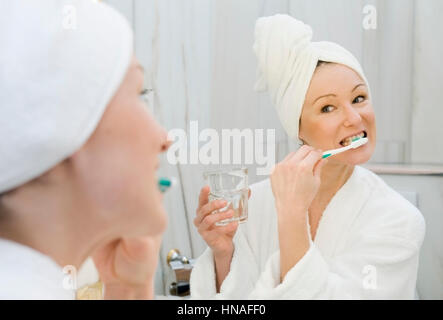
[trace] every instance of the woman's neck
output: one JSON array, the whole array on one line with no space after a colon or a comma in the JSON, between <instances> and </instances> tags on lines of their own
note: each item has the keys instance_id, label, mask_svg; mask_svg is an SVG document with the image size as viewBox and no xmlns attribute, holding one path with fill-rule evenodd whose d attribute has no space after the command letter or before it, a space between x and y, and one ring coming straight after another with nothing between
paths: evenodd
<instances>
[{"instance_id":1,"label":"woman's neck","mask_svg":"<svg viewBox=\"0 0 443 320\"><path fill-rule=\"evenodd\" d=\"M99 246L112 237L102 234L101 230L107 230L91 217L95 216L87 206L79 206L83 201L74 201L69 190L60 190L49 190L49 192L40 192L33 190L25 190L4 201L7 205L8 213L0 225L0 237L28 246L50 257L60 266L72 265L78 269L89 255Z\"/></svg>"},{"instance_id":2,"label":"woman's neck","mask_svg":"<svg viewBox=\"0 0 443 320\"><path fill-rule=\"evenodd\" d=\"M321 184L318 192L315 198L314 197L313 205L320 205L329 203L329 202L336 193L346 182L352 174L355 167L354 165L350 165L337 162L330 161L322 168L321 179Z\"/></svg>"}]
</instances>

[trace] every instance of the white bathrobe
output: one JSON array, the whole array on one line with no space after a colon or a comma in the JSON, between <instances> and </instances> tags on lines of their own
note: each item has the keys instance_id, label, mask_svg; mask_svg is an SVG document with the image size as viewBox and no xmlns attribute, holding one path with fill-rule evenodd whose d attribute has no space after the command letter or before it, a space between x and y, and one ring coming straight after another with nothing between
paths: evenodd
<instances>
[{"instance_id":1,"label":"white bathrobe","mask_svg":"<svg viewBox=\"0 0 443 320\"><path fill-rule=\"evenodd\" d=\"M419 258L419 251L425 235L425 221L419 210L390 187L379 177L363 167L356 166L351 176L331 200L324 212L313 242L309 231L310 248L302 258L287 274L280 283L280 259L276 209L269 179L251 186L252 193L249 202L249 220L240 226L234 238L235 247L230 270L221 287L220 294L216 292L214 265L212 251L208 248L198 259L191 275L191 296L195 299L414 299Z\"/></svg>"},{"instance_id":2,"label":"white bathrobe","mask_svg":"<svg viewBox=\"0 0 443 320\"><path fill-rule=\"evenodd\" d=\"M64 274L62 269L57 263L47 256L33 249L11 241L0 238L0 300L30 300L39 299L48 300L70 300L75 299L75 291L69 289L67 278L68 274Z\"/></svg>"}]
</instances>

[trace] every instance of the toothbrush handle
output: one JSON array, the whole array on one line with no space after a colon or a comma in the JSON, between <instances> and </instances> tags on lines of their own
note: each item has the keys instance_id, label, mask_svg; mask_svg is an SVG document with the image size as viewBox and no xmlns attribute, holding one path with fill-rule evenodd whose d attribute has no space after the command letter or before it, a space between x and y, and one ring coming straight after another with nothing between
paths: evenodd
<instances>
[{"instance_id":1,"label":"toothbrush handle","mask_svg":"<svg viewBox=\"0 0 443 320\"><path fill-rule=\"evenodd\" d=\"M334 155L344 152L352 148L350 147L352 146L347 146L342 148L331 150L324 152L323 157L323 158L327 158Z\"/></svg>"}]
</instances>

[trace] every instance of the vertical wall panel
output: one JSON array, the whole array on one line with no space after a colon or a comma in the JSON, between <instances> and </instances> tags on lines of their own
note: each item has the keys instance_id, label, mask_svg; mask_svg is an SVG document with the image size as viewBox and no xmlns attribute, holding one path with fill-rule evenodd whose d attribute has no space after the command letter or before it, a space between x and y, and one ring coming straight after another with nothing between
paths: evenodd
<instances>
[{"instance_id":1,"label":"vertical wall panel","mask_svg":"<svg viewBox=\"0 0 443 320\"><path fill-rule=\"evenodd\" d=\"M373 92L374 100L373 100L377 121L377 149L372 162L401 163L407 161L410 142L409 136L412 105L412 74L414 22L413 7L413 0L392 0L388 1L376 1L378 20L377 31L369 30L365 31L365 35L368 42L365 48L368 52L364 61L368 63L365 67L369 72L368 76Z\"/></svg>"},{"instance_id":2,"label":"vertical wall panel","mask_svg":"<svg viewBox=\"0 0 443 320\"><path fill-rule=\"evenodd\" d=\"M308 1L302 0L290 0L290 14L296 18L301 20L310 25L313 30L313 41L331 41L336 42L349 50L359 59L361 58L362 44L362 1L358 0L312 0Z\"/></svg>"},{"instance_id":3,"label":"vertical wall panel","mask_svg":"<svg viewBox=\"0 0 443 320\"><path fill-rule=\"evenodd\" d=\"M288 4L286 0L239 1L235 0L228 0L224 1L216 1L215 12L215 29L213 42L214 54L212 69L211 107L211 127L216 128L220 133L222 129L265 129L275 129L277 141L285 144L287 138L267 93L258 93L253 90L256 79L257 62L253 50L255 21L259 17L279 13L288 13ZM266 178L262 176L256 176L256 165L249 165L250 179L253 182Z\"/></svg>"},{"instance_id":4,"label":"vertical wall panel","mask_svg":"<svg viewBox=\"0 0 443 320\"><path fill-rule=\"evenodd\" d=\"M435 0L420 1L416 0L416 13L414 72L414 76L413 97L414 107L412 115L412 127L410 131L410 137L412 144L410 160L414 163L420 163L443 164L443 144L441 141L443 134L443 92L442 88L443 66L442 60L443 54L443 45L441 40L443 37L443 21L440 16L443 11L443 1Z\"/></svg>"},{"instance_id":5,"label":"vertical wall panel","mask_svg":"<svg viewBox=\"0 0 443 320\"><path fill-rule=\"evenodd\" d=\"M198 121L200 128L209 127L209 99L211 91L212 47L213 36L212 17L212 1L197 0L193 1L151 1L135 1L136 23L135 22L137 54L151 77L146 81L155 89L151 101L156 116L161 124L168 130L180 128L186 131L189 137L189 121ZM200 165L183 164L172 166L163 156L161 174L174 177L178 178L178 186L166 195L165 202L170 218L169 226L165 234L161 252L161 260L164 272L164 282L166 289L171 281L170 271L164 260L170 249L177 248L188 257L198 256L203 250L204 245L193 224L198 198L198 193L203 183L201 176L203 169Z\"/></svg>"}]
</instances>

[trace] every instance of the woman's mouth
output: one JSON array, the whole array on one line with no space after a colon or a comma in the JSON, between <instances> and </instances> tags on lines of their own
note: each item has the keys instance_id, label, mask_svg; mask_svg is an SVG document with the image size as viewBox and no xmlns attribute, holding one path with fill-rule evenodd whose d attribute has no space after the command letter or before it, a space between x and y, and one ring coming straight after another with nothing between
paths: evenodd
<instances>
[{"instance_id":1,"label":"woman's mouth","mask_svg":"<svg viewBox=\"0 0 443 320\"><path fill-rule=\"evenodd\" d=\"M366 131L365 131L360 132L360 133L346 138L341 141L340 144L341 145L344 147L345 147L351 144L353 140L357 139L358 138L366 138L367 136L367 135Z\"/></svg>"}]
</instances>

